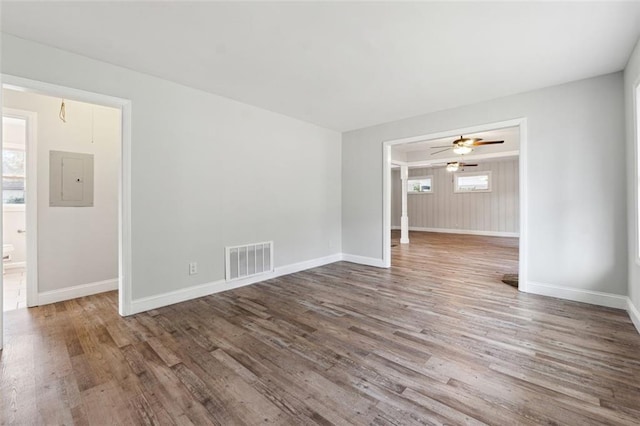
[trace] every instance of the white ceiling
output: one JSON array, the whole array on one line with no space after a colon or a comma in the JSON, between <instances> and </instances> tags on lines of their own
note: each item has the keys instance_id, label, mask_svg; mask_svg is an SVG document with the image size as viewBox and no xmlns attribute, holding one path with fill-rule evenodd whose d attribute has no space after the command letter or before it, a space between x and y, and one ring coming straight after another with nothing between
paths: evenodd
<instances>
[{"instance_id":1,"label":"white ceiling","mask_svg":"<svg viewBox=\"0 0 640 426\"><path fill-rule=\"evenodd\" d=\"M5 32L215 93L337 130L344 131L616 71L623 69L640 32L640 2L533 2L427 2L423 3L369 2L157 2L2 2L1 26Z\"/></svg>"}]
</instances>

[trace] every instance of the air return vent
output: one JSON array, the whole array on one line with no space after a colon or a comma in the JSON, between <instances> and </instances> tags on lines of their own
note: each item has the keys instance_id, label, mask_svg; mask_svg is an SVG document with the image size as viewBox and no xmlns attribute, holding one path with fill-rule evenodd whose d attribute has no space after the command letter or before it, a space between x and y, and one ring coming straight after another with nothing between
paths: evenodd
<instances>
[{"instance_id":1,"label":"air return vent","mask_svg":"<svg viewBox=\"0 0 640 426\"><path fill-rule=\"evenodd\" d=\"M226 247L225 251L226 263L226 281L234 280L261 274L273 271L273 241L265 242L238 246Z\"/></svg>"}]
</instances>

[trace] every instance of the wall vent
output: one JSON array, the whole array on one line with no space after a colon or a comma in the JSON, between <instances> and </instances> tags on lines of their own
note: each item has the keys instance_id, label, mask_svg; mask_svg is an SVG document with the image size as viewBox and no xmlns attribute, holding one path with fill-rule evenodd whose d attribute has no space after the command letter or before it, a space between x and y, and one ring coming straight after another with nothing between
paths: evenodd
<instances>
[{"instance_id":1,"label":"wall vent","mask_svg":"<svg viewBox=\"0 0 640 426\"><path fill-rule=\"evenodd\" d=\"M225 247L226 272L226 281L230 281L270 272L273 272L273 241L257 243L253 244Z\"/></svg>"}]
</instances>

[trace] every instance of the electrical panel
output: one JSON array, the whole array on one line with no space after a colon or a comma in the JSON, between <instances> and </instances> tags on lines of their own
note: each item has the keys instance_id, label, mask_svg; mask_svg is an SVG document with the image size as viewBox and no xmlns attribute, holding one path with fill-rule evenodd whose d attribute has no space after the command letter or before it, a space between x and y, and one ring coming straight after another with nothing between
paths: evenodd
<instances>
[{"instance_id":1,"label":"electrical panel","mask_svg":"<svg viewBox=\"0 0 640 426\"><path fill-rule=\"evenodd\" d=\"M77 153L58 151L50 151L50 207L93 207L94 177L94 159L92 154Z\"/></svg>"}]
</instances>

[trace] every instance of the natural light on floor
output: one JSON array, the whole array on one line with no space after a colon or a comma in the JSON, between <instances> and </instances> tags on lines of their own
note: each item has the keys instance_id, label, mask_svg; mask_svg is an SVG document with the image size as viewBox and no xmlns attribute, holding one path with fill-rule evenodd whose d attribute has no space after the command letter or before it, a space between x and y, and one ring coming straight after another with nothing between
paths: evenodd
<instances>
[{"instance_id":1,"label":"natural light on floor","mask_svg":"<svg viewBox=\"0 0 640 426\"><path fill-rule=\"evenodd\" d=\"M23 267L19 268L7 269L3 277L4 298L3 305L3 311L8 311L17 309L26 308L26 271Z\"/></svg>"}]
</instances>

